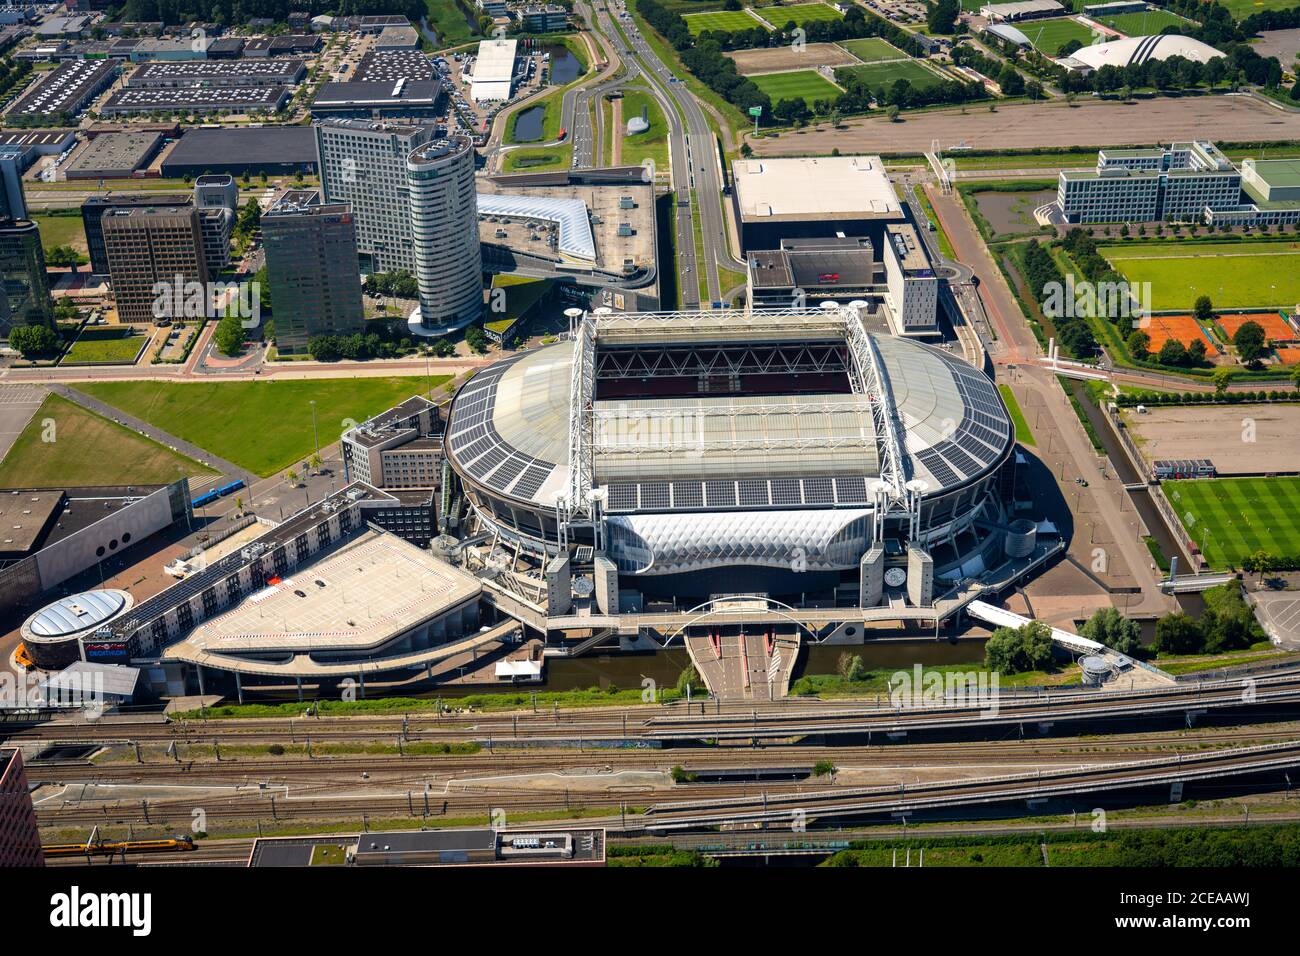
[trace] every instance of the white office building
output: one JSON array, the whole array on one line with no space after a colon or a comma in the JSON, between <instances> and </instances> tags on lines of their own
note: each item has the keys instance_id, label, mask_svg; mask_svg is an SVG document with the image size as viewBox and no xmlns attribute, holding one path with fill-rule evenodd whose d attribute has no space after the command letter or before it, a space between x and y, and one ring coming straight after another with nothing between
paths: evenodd
<instances>
[{"instance_id":1,"label":"white office building","mask_svg":"<svg viewBox=\"0 0 1300 956\"><path fill-rule=\"evenodd\" d=\"M1242 175L1211 141L1172 144L1169 148L1102 150L1095 171L1087 172L1062 171L1059 175L1057 204L1066 223L1131 222L1204 219L1213 209L1238 207L1241 202Z\"/></svg>"},{"instance_id":2,"label":"white office building","mask_svg":"<svg viewBox=\"0 0 1300 956\"><path fill-rule=\"evenodd\" d=\"M482 259L479 239L473 140L462 134L427 142L413 151L406 160L413 245L420 304L410 318L411 332L427 336L439 335L466 326L481 316L483 309Z\"/></svg>"}]
</instances>

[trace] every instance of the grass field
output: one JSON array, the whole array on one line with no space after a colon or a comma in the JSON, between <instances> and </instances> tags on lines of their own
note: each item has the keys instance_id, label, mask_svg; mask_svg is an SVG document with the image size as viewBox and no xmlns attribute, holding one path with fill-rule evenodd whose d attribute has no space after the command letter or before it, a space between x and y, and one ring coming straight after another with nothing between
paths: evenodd
<instances>
[{"instance_id":1,"label":"grass field","mask_svg":"<svg viewBox=\"0 0 1300 956\"><path fill-rule=\"evenodd\" d=\"M65 365L75 363L132 363L146 341L146 336L131 334L133 329L120 327L101 327L87 326L59 364Z\"/></svg>"},{"instance_id":2,"label":"grass field","mask_svg":"<svg viewBox=\"0 0 1300 956\"><path fill-rule=\"evenodd\" d=\"M443 48L459 44L478 34L470 26L465 15L453 0L424 0L430 24L438 37L438 47Z\"/></svg>"},{"instance_id":3,"label":"grass field","mask_svg":"<svg viewBox=\"0 0 1300 956\"><path fill-rule=\"evenodd\" d=\"M777 29L781 29L792 20L796 25L802 26L813 21L829 21L842 19L842 15L832 7L824 3L816 2L777 7L762 8L757 12Z\"/></svg>"},{"instance_id":4,"label":"grass field","mask_svg":"<svg viewBox=\"0 0 1300 956\"><path fill-rule=\"evenodd\" d=\"M865 38L839 41L839 45L865 63L874 63L889 60L907 59L907 55L885 40L877 37Z\"/></svg>"},{"instance_id":5,"label":"grass field","mask_svg":"<svg viewBox=\"0 0 1300 956\"><path fill-rule=\"evenodd\" d=\"M1197 543L1211 565L1217 568L1239 566L1242 558L1262 550L1281 557L1300 553L1300 477L1273 477L1185 480L1164 483L1165 493L1190 535Z\"/></svg>"},{"instance_id":6,"label":"grass field","mask_svg":"<svg viewBox=\"0 0 1300 956\"><path fill-rule=\"evenodd\" d=\"M763 26L758 20L743 11L711 11L699 13L686 14L684 18L691 34L697 36L706 31L734 32Z\"/></svg>"},{"instance_id":7,"label":"grass field","mask_svg":"<svg viewBox=\"0 0 1300 956\"><path fill-rule=\"evenodd\" d=\"M845 68L844 71L858 77L865 77L871 89L875 90L881 86L890 87L899 79L906 79L915 89L925 89L938 84L942 81L941 77L915 60L908 59L900 61Z\"/></svg>"},{"instance_id":8,"label":"grass field","mask_svg":"<svg viewBox=\"0 0 1300 956\"><path fill-rule=\"evenodd\" d=\"M234 382L187 384L148 381L79 383L79 389L159 428L265 477L310 455L314 449L312 400L322 448L337 441L346 420L359 422L429 388L430 380L422 377L382 378L328 379L274 382ZM445 376L432 376L432 386L435 390L449 379Z\"/></svg>"},{"instance_id":9,"label":"grass field","mask_svg":"<svg viewBox=\"0 0 1300 956\"><path fill-rule=\"evenodd\" d=\"M1225 7L1235 19L1240 20L1253 14L1265 11L1290 9L1296 5L1294 0L1218 0L1220 6Z\"/></svg>"},{"instance_id":10,"label":"grass field","mask_svg":"<svg viewBox=\"0 0 1300 956\"><path fill-rule=\"evenodd\" d=\"M1036 441L1020 406L1009 385L999 383L998 388L1015 427L1016 439L1019 443L1032 447L1036 446Z\"/></svg>"},{"instance_id":11,"label":"grass field","mask_svg":"<svg viewBox=\"0 0 1300 956\"><path fill-rule=\"evenodd\" d=\"M791 72L767 74L751 77L752 81L764 92L768 94L774 105L783 99L796 99L801 98L810 105L817 99L834 98L840 94L840 89L813 70L804 70Z\"/></svg>"},{"instance_id":12,"label":"grass field","mask_svg":"<svg viewBox=\"0 0 1300 956\"><path fill-rule=\"evenodd\" d=\"M624 127L621 160L623 165L640 165L648 158L655 163L656 170L667 172L669 165L668 124L661 107L648 90L638 88L628 88L623 91L622 116ZM641 116L643 108L651 127L646 132L631 136L626 135L626 124L631 118Z\"/></svg>"},{"instance_id":13,"label":"grass field","mask_svg":"<svg viewBox=\"0 0 1300 956\"><path fill-rule=\"evenodd\" d=\"M1103 246L1100 251L1128 281L1152 283L1152 309L1156 311L1190 310L1197 296L1207 294L1216 308L1238 308L1291 305L1300 300L1300 242L1275 240L1217 244L1190 242Z\"/></svg>"},{"instance_id":14,"label":"grass field","mask_svg":"<svg viewBox=\"0 0 1300 956\"><path fill-rule=\"evenodd\" d=\"M78 487L108 485L169 483L179 478L212 474L210 470L198 463L57 395L50 394L0 464L0 487Z\"/></svg>"},{"instance_id":15,"label":"grass field","mask_svg":"<svg viewBox=\"0 0 1300 956\"><path fill-rule=\"evenodd\" d=\"M1081 43L1086 45L1092 42L1093 35L1091 30L1074 19L1065 17L1033 21L1020 24L1019 27L1039 51L1049 56L1055 56L1061 47L1071 40L1077 39Z\"/></svg>"},{"instance_id":16,"label":"grass field","mask_svg":"<svg viewBox=\"0 0 1300 956\"><path fill-rule=\"evenodd\" d=\"M31 218L38 226L43 247L47 250L60 246L71 246L84 256L88 253L88 247L80 215L35 215Z\"/></svg>"},{"instance_id":17,"label":"grass field","mask_svg":"<svg viewBox=\"0 0 1300 956\"><path fill-rule=\"evenodd\" d=\"M1178 26L1190 29L1195 27L1191 22L1166 10L1149 10L1145 12L1121 14L1096 18L1099 22L1131 37L1155 35L1168 26Z\"/></svg>"},{"instance_id":18,"label":"grass field","mask_svg":"<svg viewBox=\"0 0 1300 956\"><path fill-rule=\"evenodd\" d=\"M550 148L528 149L516 149L506 153L503 162L503 172L528 172L532 171L543 172L571 168L572 145L565 145Z\"/></svg>"}]
</instances>

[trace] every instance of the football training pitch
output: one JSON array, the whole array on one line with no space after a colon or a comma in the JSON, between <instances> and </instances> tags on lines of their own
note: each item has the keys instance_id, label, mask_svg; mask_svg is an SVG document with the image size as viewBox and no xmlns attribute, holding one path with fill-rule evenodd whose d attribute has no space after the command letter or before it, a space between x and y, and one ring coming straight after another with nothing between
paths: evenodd
<instances>
[{"instance_id":1,"label":"football training pitch","mask_svg":"<svg viewBox=\"0 0 1300 956\"><path fill-rule=\"evenodd\" d=\"M1164 483L1164 490L1173 508L1212 566L1218 568L1240 566L1242 558L1262 550L1276 556L1289 556L1300 553L1300 477L1274 477L1183 480Z\"/></svg>"},{"instance_id":2,"label":"football training pitch","mask_svg":"<svg viewBox=\"0 0 1300 956\"><path fill-rule=\"evenodd\" d=\"M842 15L826 3L816 2L779 7L759 8L757 13L778 29L784 28L785 24L792 21L801 26L814 21L829 21L842 19Z\"/></svg>"},{"instance_id":3,"label":"football training pitch","mask_svg":"<svg viewBox=\"0 0 1300 956\"><path fill-rule=\"evenodd\" d=\"M1129 282L1151 282L1151 308L1155 311L1190 310L1199 295L1208 295L1216 308L1243 308L1291 305L1300 300L1300 242L1278 241L1219 243L1153 243L1129 246L1110 245L1100 248L1101 253Z\"/></svg>"},{"instance_id":4,"label":"football training pitch","mask_svg":"<svg viewBox=\"0 0 1300 956\"><path fill-rule=\"evenodd\" d=\"M874 63L892 60L902 60L907 59L907 55L887 41L877 37L855 39L839 41L839 45L864 63Z\"/></svg>"},{"instance_id":5,"label":"football training pitch","mask_svg":"<svg viewBox=\"0 0 1300 956\"><path fill-rule=\"evenodd\" d=\"M1091 43L1093 35L1091 30L1074 19L1066 17L1021 23L1019 27L1039 51L1048 56L1055 56L1062 47L1071 40L1076 40L1085 45Z\"/></svg>"},{"instance_id":6,"label":"football training pitch","mask_svg":"<svg viewBox=\"0 0 1300 956\"><path fill-rule=\"evenodd\" d=\"M890 62L871 64L859 67L843 68L843 72L865 79L872 91L882 87L890 88L898 79L906 79L915 89L926 89L943 81L941 77L915 60L908 59Z\"/></svg>"},{"instance_id":7,"label":"football training pitch","mask_svg":"<svg viewBox=\"0 0 1300 956\"><path fill-rule=\"evenodd\" d=\"M736 32L764 26L757 19L742 11L712 11L684 15L689 31L695 37L706 31Z\"/></svg>"},{"instance_id":8,"label":"football training pitch","mask_svg":"<svg viewBox=\"0 0 1300 956\"><path fill-rule=\"evenodd\" d=\"M754 76L750 78L763 92L767 93L774 105L784 99L802 99L810 105L817 99L835 98L841 93L840 89L812 69L791 72L777 73Z\"/></svg>"},{"instance_id":9,"label":"football training pitch","mask_svg":"<svg viewBox=\"0 0 1300 956\"><path fill-rule=\"evenodd\" d=\"M1144 12L1127 13L1095 18L1101 23L1119 31L1129 37L1138 37L1159 34L1165 27L1174 26L1192 28L1193 23L1166 10L1149 10Z\"/></svg>"}]
</instances>

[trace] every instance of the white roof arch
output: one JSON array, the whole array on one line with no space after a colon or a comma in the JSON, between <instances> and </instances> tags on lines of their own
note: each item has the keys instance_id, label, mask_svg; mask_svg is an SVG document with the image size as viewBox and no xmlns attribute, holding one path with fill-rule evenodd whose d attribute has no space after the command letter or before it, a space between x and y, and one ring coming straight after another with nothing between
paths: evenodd
<instances>
[{"instance_id":1,"label":"white roof arch","mask_svg":"<svg viewBox=\"0 0 1300 956\"><path fill-rule=\"evenodd\" d=\"M562 257L594 263L596 259L595 241L586 204L582 199L479 192L476 196L479 216L503 215L515 218L537 219L556 223L558 228L557 248Z\"/></svg>"},{"instance_id":2,"label":"white roof arch","mask_svg":"<svg viewBox=\"0 0 1300 956\"><path fill-rule=\"evenodd\" d=\"M1094 69L1109 65L1119 67L1141 64L1153 59L1162 61L1174 56L1179 56L1203 64L1225 54L1201 41L1177 34L1161 34L1154 36L1130 38L1082 47L1071 54L1072 58Z\"/></svg>"}]
</instances>

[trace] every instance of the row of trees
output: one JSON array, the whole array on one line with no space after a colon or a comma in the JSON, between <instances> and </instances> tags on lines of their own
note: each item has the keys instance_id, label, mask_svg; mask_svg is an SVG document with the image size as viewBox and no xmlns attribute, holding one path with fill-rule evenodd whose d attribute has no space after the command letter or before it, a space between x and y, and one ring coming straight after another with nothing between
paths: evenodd
<instances>
[{"instance_id":1,"label":"row of trees","mask_svg":"<svg viewBox=\"0 0 1300 956\"><path fill-rule=\"evenodd\" d=\"M1031 240L1022 247L1021 260L1025 280L1029 290L1041 306L1054 289L1064 288L1064 278L1048 249L1035 240ZM1051 316L1057 340L1068 356L1077 359L1088 359L1094 357L1099 346L1085 317L1069 309L1064 314Z\"/></svg>"},{"instance_id":2,"label":"row of trees","mask_svg":"<svg viewBox=\"0 0 1300 956\"><path fill-rule=\"evenodd\" d=\"M394 14L406 16L415 23L428 12L422 0L309 0L126 0L117 19L130 22L161 22L170 25L199 21L235 26L245 24L249 19L262 18L284 23L290 13L301 11L312 15L329 14L341 16Z\"/></svg>"},{"instance_id":3,"label":"row of trees","mask_svg":"<svg viewBox=\"0 0 1300 956\"><path fill-rule=\"evenodd\" d=\"M1241 594L1240 586L1233 582L1203 592L1205 609L1199 621L1181 612L1166 615L1157 621L1153 648L1159 654L1210 654L1247 648L1257 642L1265 639L1265 634Z\"/></svg>"}]
</instances>

